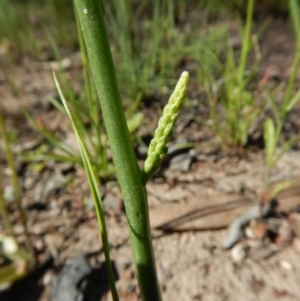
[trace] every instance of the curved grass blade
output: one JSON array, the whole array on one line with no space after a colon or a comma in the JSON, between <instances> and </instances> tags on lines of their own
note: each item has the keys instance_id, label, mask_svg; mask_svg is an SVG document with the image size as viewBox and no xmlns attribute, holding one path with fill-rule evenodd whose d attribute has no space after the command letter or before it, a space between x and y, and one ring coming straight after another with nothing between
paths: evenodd
<instances>
[{"instance_id":1,"label":"curved grass blade","mask_svg":"<svg viewBox=\"0 0 300 301\"><path fill-rule=\"evenodd\" d=\"M108 277L112 294L113 300L118 301L119 300L116 287L112 268L110 259L109 248L106 226L103 207L101 197L98 189L98 185L95 174L84 143L81 133L78 128L78 125L70 110L62 92L60 86L54 73L53 73L55 84L64 106L72 124L76 137L79 146L82 159L88 178L90 188L95 205L98 222L103 245L104 252Z\"/></svg>"}]
</instances>

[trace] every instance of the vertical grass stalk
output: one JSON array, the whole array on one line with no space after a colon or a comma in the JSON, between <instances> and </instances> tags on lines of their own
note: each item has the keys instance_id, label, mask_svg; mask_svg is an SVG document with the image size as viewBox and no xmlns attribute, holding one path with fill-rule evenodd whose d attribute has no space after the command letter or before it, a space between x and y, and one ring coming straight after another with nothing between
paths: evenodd
<instances>
[{"instance_id":1,"label":"vertical grass stalk","mask_svg":"<svg viewBox=\"0 0 300 301\"><path fill-rule=\"evenodd\" d=\"M145 189L141 181L141 172L137 163L131 142L121 101L118 84L105 25L101 8L101 3L97 0L74 0L78 14L97 91L110 144L120 186L123 194L130 233L130 238L137 277L143 301L161 301L161 296L157 278L155 262L151 238L147 197Z\"/></svg>"},{"instance_id":2,"label":"vertical grass stalk","mask_svg":"<svg viewBox=\"0 0 300 301\"><path fill-rule=\"evenodd\" d=\"M250 40L251 30L252 20L254 1L256 0L248 0L247 9L246 23L245 28L243 34L242 48L240 62L238 72L238 86L242 89L243 85L244 87L243 81L247 60L248 54L250 50Z\"/></svg>"},{"instance_id":3,"label":"vertical grass stalk","mask_svg":"<svg viewBox=\"0 0 300 301\"><path fill-rule=\"evenodd\" d=\"M292 67L291 75L290 75L287 88L284 99L284 107L288 105L295 82L299 65L300 63L300 16L299 5L297 0L289 0L289 7L290 17L294 28L296 40L296 53Z\"/></svg>"},{"instance_id":4,"label":"vertical grass stalk","mask_svg":"<svg viewBox=\"0 0 300 301\"><path fill-rule=\"evenodd\" d=\"M34 251L34 250L30 241L30 237L27 225L27 220L25 212L22 206L22 199L21 192L18 180L18 177L15 164L13 155L11 149L3 117L1 113L0 114L0 132L3 138L6 158L7 160L8 166L11 172L11 177L14 194L17 207L20 217L21 223L23 227L25 236L25 241L28 252L29 251L31 258L31 263L33 266L35 258Z\"/></svg>"}]
</instances>

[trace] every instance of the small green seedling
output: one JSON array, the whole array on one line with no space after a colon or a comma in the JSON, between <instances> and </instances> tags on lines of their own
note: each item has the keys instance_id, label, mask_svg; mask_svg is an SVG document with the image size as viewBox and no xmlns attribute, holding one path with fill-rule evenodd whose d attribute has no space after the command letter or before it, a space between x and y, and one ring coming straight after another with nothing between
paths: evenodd
<instances>
[{"instance_id":1,"label":"small green seedling","mask_svg":"<svg viewBox=\"0 0 300 301\"><path fill-rule=\"evenodd\" d=\"M282 104L277 103L273 94L269 90L265 89L265 95L271 107L274 118L274 120L270 118L265 119L263 133L265 145L265 155L267 168L265 182L265 189L268 189L270 182L270 173L282 155L296 143L299 141L300 137L296 136L292 137L283 143L280 151L277 150L279 143L280 137L285 120L294 107L300 100L300 89L291 97L294 87L297 73L300 63L300 12L297 0L289 0L289 7L292 21L296 35L296 54L293 63L292 70L284 96Z\"/></svg>"},{"instance_id":2,"label":"small green seedling","mask_svg":"<svg viewBox=\"0 0 300 301\"><path fill-rule=\"evenodd\" d=\"M241 147L245 145L248 140L249 130L253 122L261 110L261 105L255 99L251 92L247 90L247 86L251 78L251 74L246 76L246 66L249 53L252 47L251 36L252 17L253 13L254 0L248 0L246 23L245 28L241 35L243 37L241 53L239 62L236 66L232 45L228 45L226 64L224 73L222 77L222 83L220 87L215 82L206 83L210 108L210 117L213 128L222 140L224 147L236 146Z\"/></svg>"}]
</instances>

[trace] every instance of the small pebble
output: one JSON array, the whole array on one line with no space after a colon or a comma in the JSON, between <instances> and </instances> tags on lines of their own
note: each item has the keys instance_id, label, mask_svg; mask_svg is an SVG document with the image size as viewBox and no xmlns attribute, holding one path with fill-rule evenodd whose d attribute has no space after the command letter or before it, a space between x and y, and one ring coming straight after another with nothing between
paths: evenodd
<instances>
[{"instance_id":1,"label":"small pebble","mask_svg":"<svg viewBox=\"0 0 300 301\"><path fill-rule=\"evenodd\" d=\"M43 285L46 286L50 284L54 276L55 275L53 270L48 270L44 275L42 281Z\"/></svg>"},{"instance_id":2,"label":"small pebble","mask_svg":"<svg viewBox=\"0 0 300 301\"><path fill-rule=\"evenodd\" d=\"M246 252L243 245L242 244L238 244L232 248L231 253L232 260L235 262L239 262L246 258Z\"/></svg>"},{"instance_id":3,"label":"small pebble","mask_svg":"<svg viewBox=\"0 0 300 301\"><path fill-rule=\"evenodd\" d=\"M3 196L6 201L11 202L15 200L15 194L12 186L8 185L9 186L5 186L3 192Z\"/></svg>"},{"instance_id":4,"label":"small pebble","mask_svg":"<svg viewBox=\"0 0 300 301\"><path fill-rule=\"evenodd\" d=\"M291 263L285 260L281 260L279 263L282 268L286 270L291 271L293 270L293 267Z\"/></svg>"},{"instance_id":5,"label":"small pebble","mask_svg":"<svg viewBox=\"0 0 300 301\"><path fill-rule=\"evenodd\" d=\"M20 235L24 233L24 229L22 225L18 224L17 224L15 225L14 226L14 232L16 235Z\"/></svg>"},{"instance_id":6,"label":"small pebble","mask_svg":"<svg viewBox=\"0 0 300 301\"><path fill-rule=\"evenodd\" d=\"M18 250L18 246L15 241L13 237L7 236L3 236L2 238L1 236L2 248L4 253L9 254L13 254L17 252Z\"/></svg>"},{"instance_id":7,"label":"small pebble","mask_svg":"<svg viewBox=\"0 0 300 301\"><path fill-rule=\"evenodd\" d=\"M246 237L252 239L256 238L255 237L255 235L253 229L250 227L246 227L245 232Z\"/></svg>"},{"instance_id":8,"label":"small pebble","mask_svg":"<svg viewBox=\"0 0 300 301\"><path fill-rule=\"evenodd\" d=\"M43 240L42 239L38 239L34 244L35 249L40 252L41 251L45 248L45 245Z\"/></svg>"}]
</instances>

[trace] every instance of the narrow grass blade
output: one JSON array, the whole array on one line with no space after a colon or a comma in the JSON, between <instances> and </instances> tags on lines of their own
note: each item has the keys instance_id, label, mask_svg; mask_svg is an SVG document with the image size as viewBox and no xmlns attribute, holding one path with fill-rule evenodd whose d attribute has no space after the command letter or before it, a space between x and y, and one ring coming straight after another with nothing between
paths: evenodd
<instances>
[{"instance_id":1,"label":"narrow grass blade","mask_svg":"<svg viewBox=\"0 0 300 301\"><path fill-rule=\"evenodd\" d=\"M21 223L24 230L26 246L29 252L31 257L29 262L32 267L35 265L35 255L33 247L31 243L30 236L27 225L27 217L22 205L22 196L19 181L18 175L13 154L10 143L7 133L3 116L0 112L0 132L3 139L4 145L4 152L6 157L7 163L11 173L11 178L14 194L16 206L19 214Z\"/></svg>"},{"instance_id":2,"label":"narrow grass blade","mask_svg":"<svg viewBox=\"0 0 300 301\"><path fill-rule=\"evenodd\" d=\"M15 264L11 264L7 266L5 266L0 268L0 285L3 284L13 282L24 277L27 273L26 272L22 273L18 273L17 268Z\"/></svg>"},{"instance_id":3,"label":"narrow grass blade","mask_svg":"<svg viewBox=\"0 0 300 301\"><path fill-rule=\"evenodd\" d=\"M65 162L72 163L82 165L82 163L81 158L77 157L68 156L60 155L53 153L45 153L41 154L33 153L26 154L20 154L21 158L26 161L46 161Z\"/></svg>"},{"instance_id":4,"label":"narrow grass blade","mask_svg":"<svg viewBox=\"0 0 300 301\"><path fill-rule=\"evenodd\" d=\"M285 112L286 114L290 112L300 99L300 88L295 95L288 104L285 109Z\"/></svg>"},{"instance_id":5,"label":"narrow grass blade","mask_svg":"<svg viewBox=\"0 0 300 301\"><path fill-rule=\"evenodd\" d=\"M85 168L87 174L90 187L93 198L95 205L98 221L100 231L102 239L108 277L113 298L114 301L119 301L112 268L110 259L109 248L104 212L96 178L96 176L92 167L84 141L81 136L76 120L73 115L69 108L66 100L63 95L55 74L54 73L54 78L55 84L64 106L72 124L77 140L80 149L81 155Z\"/></svg>"},{"instance_id":6,"label":"narrow grass blade","mask_svg":"<svg viewBox=\"0 0 300 301\"><path fill-rule=\"evenodd\" d=\"M270 104L275 118L275 121L278 123L281 119L281 111L280 113L279 109L278 105L277 105L275 100L273 94L271 94L270 90L266 88L264 90L267 100Z\"/></svg>"},{"instance_id":7,"label":"narrow grass blade","mask_svg":"<svg viewBox=\"0 0 300 301\"><path fill-rule=\"evenodd\" d=\"M48 99L51 104L57 109L64 114L66 114L66 111L63 105L56 99L52 97L51 97Z\"/></svg>"},{"instance_id":8,"label":"narrow grass blade","mask_svg":"<svg viewBox=\"0 0 300 301\"><path fill-rule=\"evenodd\" d=\"M247 57L250 49L250 45L251 43L250 39L252 22L253 9L254 5L254 0L248 0L247 10L246 23L245 28L243 34L242 48L239 66L238 67L238 85L241 86L243 82L244 75L246 68Z\"/></svg>"},{"instance_id":9,"label":"narrow grass blade","mask_svg":"<svg viewBox=\"0 0 300 301\"><path fill-rule=\"evenodd\" d=\"M274 161L277 162L281 157L281 156L294 146L300 139L300 136L296 136L289 139L289 140L284 143L281 147L281 151L279 153L276 157Z\"/></svg>"},{"instance_id":10,"label":"narrow grass blade","mask_svg":"<svg viewBox=\"0 0 300 301\"><path fill-rule=\"evenodd\" d=\"M299 1L297 0L289 0L289 10L291 18L292 23L294 28L296 40L296 52L293 63L292 68L291 74L289 78L288 84L285 95L283 103L283 107L289 106L288 104L294 87L300 62L300 24Z\"/></svg>"},{"instance_id":11,"label":"narrow grass blade","mask_svg":"<svg viewBox=\"0 0 300 301\"><path fill-rule=\"evenodd\" d=\"M28 122L46 139L49 143L58 148L67 154L71 156L76 156L76 153L72 150L70 148L66 147L66 145L61 143L61 141L50 132L43 128L41 128L27 110L23 110L23 114L24 114Z\"/></svg>"},{"instance_id":12,"label":"narrow grass blade","mask_svg":"<svg viewBox=\"0 0 300 301\"><path fill-rule=\"evenodd\" d=\"M279 183L274 186L271 192L271 197L274 198L282 191L290 187L295 184L296 184L296 181L293 181L289 180L291 181L287 181L281 182Z\"/></svg>"},{"instance_id":13,"label":"narrow grass blade","mask_svg":"<svg viewBox=\"0 0 300 301\"><path fill-rule=\"evenodd\" d=\"M296 33L300 33L300 15L299 2L296 0L290 0L289 2L291 18L292 20L294 29ZM300 39L299 35L298 37L297 35L297 39Z\"/></svg>"},{"instance_id":14,"label":"narrow grass blade","mask_svg":"<svg viewBox=\"0 0 300 301\"><path fill-rule=\"evenodd\" d=\"M96 148L96 147L91 138L86 132L87 132L86 128L84 127L83 120L80 118L78 112L79 114L80 110L76 110L75 114L73 116L74 119L76 119L78 129L82 134L81 136L87 139L88 140L84 143L89 143L88 145L94 146L93 147L95 150ZM66 115L66 111L64 107L59 101L54 98L50 97L52 98L49 98L50 103L61 112ZM60 141L51 133L47 133L48 137L50 136L53 140L50 141L54 142L56 138L58 144L61 145L62 145L61 141ZM88 154L90 158L91 156L91 152L90 150ZM100 174L100 172L101 171L97 170L98 174ZM95 136L99 137L98 136L100 137L100 134ZM77 157L77 161L82 161L80 160L79 160ZM75 159L71 158L72 161L75 161L73 160Z\"/></svg>"}]
</instances>

